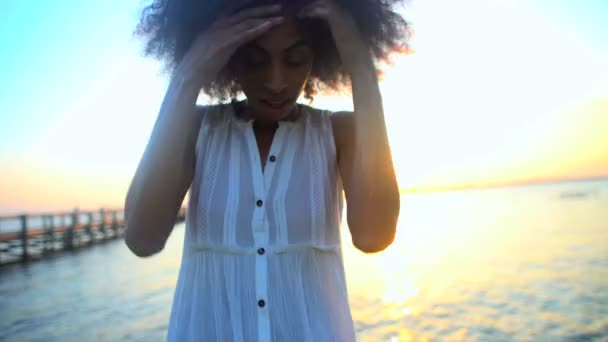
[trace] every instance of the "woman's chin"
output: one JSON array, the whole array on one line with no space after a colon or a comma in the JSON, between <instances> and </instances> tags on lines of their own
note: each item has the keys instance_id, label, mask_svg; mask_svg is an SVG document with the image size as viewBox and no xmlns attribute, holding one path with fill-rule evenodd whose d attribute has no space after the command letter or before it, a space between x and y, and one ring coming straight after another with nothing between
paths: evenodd
<instances>
[{"instance_id":1,"label":"woman's chin","mask_svg":"<svg viewBox=\"0 0 608 342\"><path fill-rule=\"evenodd\" d=\"M257 101L255 110L258 115L256 115L257 119L267 121L278 121L287 118L296 104L291 101L287 101L283 103L277 104L270 104L263 101Z\"/></svg>"}]
</instances>

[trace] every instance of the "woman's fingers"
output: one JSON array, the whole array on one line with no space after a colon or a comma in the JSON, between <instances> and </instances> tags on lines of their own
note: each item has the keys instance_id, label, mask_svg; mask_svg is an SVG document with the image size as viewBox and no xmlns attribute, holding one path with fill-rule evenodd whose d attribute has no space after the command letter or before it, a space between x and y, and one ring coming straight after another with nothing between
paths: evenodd
<instances>
[{"instance_id":1,"label":"woman's fingers","mask_svg":"<svg viewBox=\"0 0 608 342\"><path fill-rule=\"evenodd\" d=\"M213 79L229 59L232 54L239 46L257 37L283 21L283 17L280 17L280 6L273 5L254 8L238 12L234 15L217 20L209 30L205 30L196 38L182 62L187 73L201 74L202 83Z\"/></svg>"},{"instance_id":2,"label":"woman's fingers","mask_svg":"<svg viewBox=\"0 0 608 342\"><path fill-rule=\"evenodd\" d=\"M305 17L314 18L323 18L327 17L329 13L329 9L327 3L324 1L315 1L304 7L298 12L297 16L301 18Z\"/></svg>"},{"instance_id":3,"label":"woman's fingers","mask_svg":"<svg viewBox=\"0 0 608 342\"><path fill-rule=\"evenodd\" d=\"M283 17L271 17L273 18L261 19L250 19L235 26L233 31L232 29L229 39L231 43L239 45L248 41L262 34L267 31L271 28L283 22Z\"/></svg>"},{"instance_id":4,"label":"woman's fingers","mask_svg":"<svg viewBox=\"0 0 608 342\"><path fill-rule=\"evenodd\" d=\"M221 27L230 27L241 23L249 19L258 18L277 16L280 12L281 6L279 5L267 5L248 9L237 12L224 18L221 22Z\"/></svg>"},{"instance_id":5,"label":"woman's fingers","mask_svg":"<svg viewBox=\"0 0 608 342\"><path fill-rule=\"evenodd\" d=\"M282 22L284 17L278 16L274 17L263 18L253 19L249 19L239 23L233 26L231 31L237 34L239 34L247 30L263 25L271 25L273 26Z\"/></svg>"}]
</instances>

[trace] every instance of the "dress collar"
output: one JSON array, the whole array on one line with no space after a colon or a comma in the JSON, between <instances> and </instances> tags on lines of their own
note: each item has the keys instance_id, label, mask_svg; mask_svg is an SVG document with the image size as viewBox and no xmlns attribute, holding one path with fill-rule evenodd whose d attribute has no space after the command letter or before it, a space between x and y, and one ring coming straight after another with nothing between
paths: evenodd
<instances>
[{"instance_id":1,"label":"dress collar","mask_svg":"<svg viewBox=\"0 0 608 342\"><path fill-rule=\"evenodd\" d=\"M244 110L246 104L246 100L240 101L233 100L229 105L229 115L231 119L239 125L245 125L252 126L254 119L249 115L249 111ZM279 127L284 126L288 127L293 126L302 121L306 110L304 106L296 102L294 109L291 114L287 117L276 122Z\"/></svg>"}]
</instances>

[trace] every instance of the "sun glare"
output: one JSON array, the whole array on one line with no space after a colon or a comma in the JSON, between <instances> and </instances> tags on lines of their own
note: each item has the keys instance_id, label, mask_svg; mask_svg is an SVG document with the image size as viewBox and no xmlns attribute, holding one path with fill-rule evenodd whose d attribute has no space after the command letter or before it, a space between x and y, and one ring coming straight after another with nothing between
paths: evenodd
<instances>
[{"instance_id":1,"label":"sun glare","mask_svg":"<svg viewBox=\"0 0 608 342\"><path fill-rule=\"evenodd\" d=\"M529 159L545 157L556 159L561 152L554 138L563 136L566 132L584 130L589 118L583 116L569 121L570 127L560 127L559 121L562 114L600 95L608 96L606 61L566 29L555 25L530 9L522 2L482 1L431 1L416 2L407 11L415 32L412 44L416 54L396 58L394 67L388 71L381 85L385 106L386 118L401 186L507 181L527 178L526 173L517 171L518 165ZM553 170L547 169L538 172L548 178ZM562 164L575 164L577 159L561 160Z\"/></svg>"}]
</instances>

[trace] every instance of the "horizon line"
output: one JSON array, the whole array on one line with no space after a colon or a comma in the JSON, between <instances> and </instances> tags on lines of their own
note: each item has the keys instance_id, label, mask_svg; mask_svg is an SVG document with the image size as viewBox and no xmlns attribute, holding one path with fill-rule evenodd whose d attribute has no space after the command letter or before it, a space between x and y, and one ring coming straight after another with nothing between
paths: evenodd
<instances>
[{"instance_id":1,"label":"horizon line","mask_svg":"<svg viewBox=\"0 0 608 342\"><path fill-rule=\"evenodd\" d=\"M459 191L474 189L484 189L510 187L526 186L535 185L550 184L570 182L583 182L603 180L608 180L608 175L600 175L602 176L582 177L573 177L551 178L536 179L536 178L500 182L480 183L472 183L448 184L424 186L419 186L399 187L399 193L413 193L436 192Z\"/></svg>"}]
</instances>

